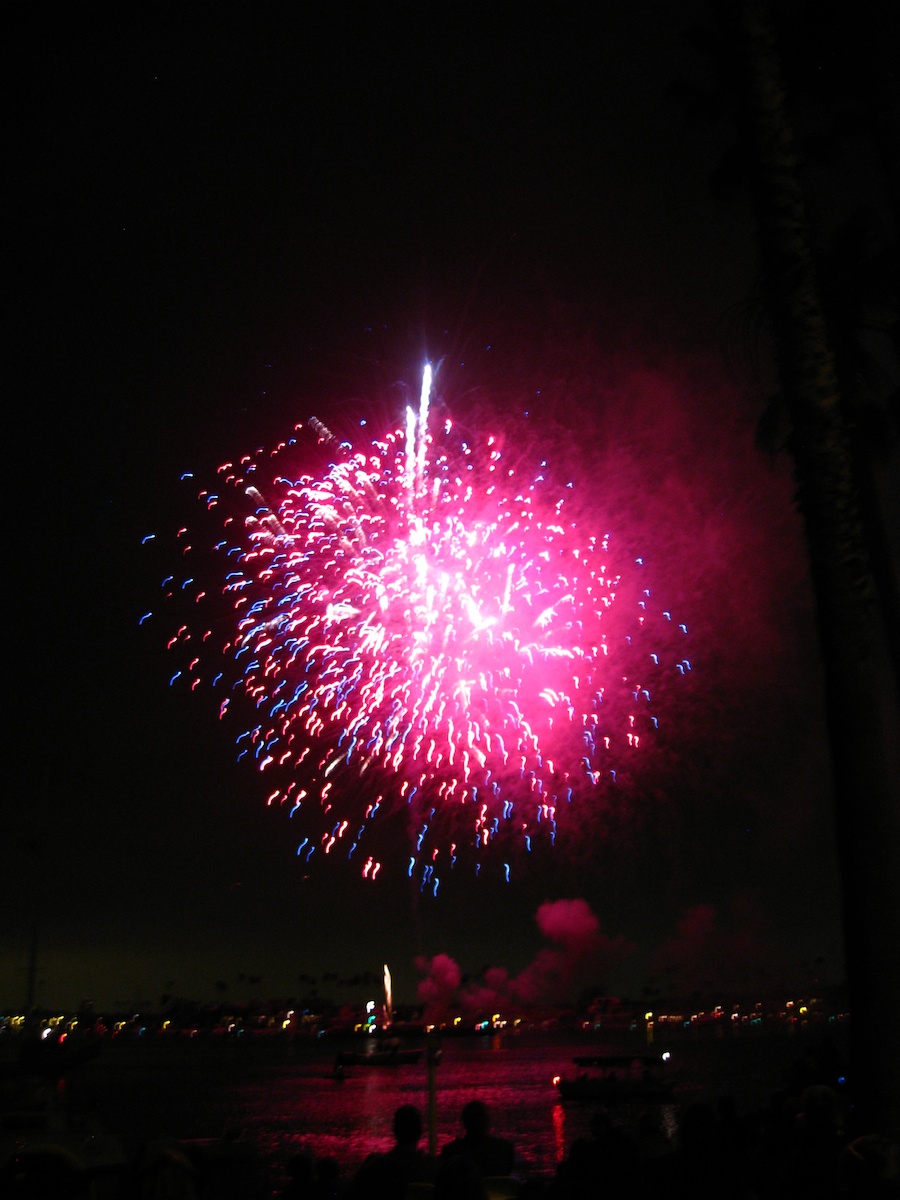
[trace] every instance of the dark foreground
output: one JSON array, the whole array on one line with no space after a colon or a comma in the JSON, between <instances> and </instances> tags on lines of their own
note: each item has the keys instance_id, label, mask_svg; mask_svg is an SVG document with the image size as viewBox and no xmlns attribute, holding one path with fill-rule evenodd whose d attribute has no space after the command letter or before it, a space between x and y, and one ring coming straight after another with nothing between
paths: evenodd
<instances>
[{"instance_id":1,"label":"dark foreground","mask_svg":"<svg viewBox=\"0 0 900 1200\"><path fill-rule=\"evenodd\" d=\"M817 1198L897 1195L897 1146L871 1139L854 1126L855 1106L845 1083L840 1032L834 1037L787 1035L685 1038L670 1045L677 1081L673 1103L563 1104L552 1080L578 1053L598 1052L598 1040L527 1037L446 1039L439 1064L430 1070L426 1060L334 1072L340 1045L275 1039L124 1042L104 1045L100 1054L69 1074L60 1088L55 1145L67 1147L41 1185L22 1152L36 1146L35 1130L5 1128L0 1149L0 1195L107 1200L186 1198L228 1200L302 1196L312 1200L503 1200L511 1194L555 1200L664 1200L669 1197ZM515 1159L511 1179L485 1181L441 1159L440 1150L461 1133L460 1113L475 1098L487 1105L493 1134L511 1144ZM425 1125L417 1147L382 1160L394 1145L393 1116L402 1105L418 1110ZM361 1170L375 1160L380 1170Z\"/></svg>"}]
</instances>

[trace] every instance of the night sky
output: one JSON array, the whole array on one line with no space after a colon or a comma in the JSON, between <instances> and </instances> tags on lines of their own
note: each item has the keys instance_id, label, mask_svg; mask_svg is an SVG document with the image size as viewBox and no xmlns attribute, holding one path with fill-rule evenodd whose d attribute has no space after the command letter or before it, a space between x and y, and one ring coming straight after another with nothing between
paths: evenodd
<instances>
[{"instance_id":1,"label":"night sky","mask_svg":"<svg viewBox=\"0 0 900 1200\"><path fill-rule=\"evenodd\" d=\"M345 1000L363 993L337 982L390 965L398 999L411 1001L430 964L471 988L568 1000L590 983L637 996L645 986L685 993L706 985L768 990L842 979L840 904L812 597L788 459L756 448L756 423L775 387L761 310L754 222L746 191L716 196L709 184L735 139L730 122L691 120L673 93L716 85L714 62L693 31L707 19L704 3L555 6L540 16L511 5L246 6L216 12L188 4L34 17L15 50L20 80L12 105L16 337L11 540L17 565L9 580L14 719L0 864L0 1006L25 999L30 931L38 927L38 1003L155 1004L163 993L209 1000L300 995L314 976L322 994ZM561 853L521 865L511 881L458 879L436 900L412 888L401 870L373 885L329 861L304 870L284 811L266 809L258 777L234 761L233 736L210 697L171 689L166 620L138 621L157 606L173 532L195 516L182 471L210 480L220 460L278 441L313 414L337 424L398 422L427 360L437 364L440 402L462 419L529 409L513 436L579 478L598 521L645 558L647 572L690 626L692 677L669 711L664 759L576 860ZM832 221L872 187L864 148L856 143L833 158Z\"/></svg>"}]
</instances>

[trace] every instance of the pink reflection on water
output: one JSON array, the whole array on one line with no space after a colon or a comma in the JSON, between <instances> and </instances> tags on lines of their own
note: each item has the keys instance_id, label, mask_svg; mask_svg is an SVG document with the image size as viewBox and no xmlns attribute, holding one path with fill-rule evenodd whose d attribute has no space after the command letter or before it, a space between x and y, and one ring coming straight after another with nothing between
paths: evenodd
<instances>
[{"instance_id":1,"label":"pink reflection on water","mask_svg":"<svg viewBox=\"0 0 900 1200\"><path fill-rule=\"evenodd\" d=\"M231 1129L256 1144L275 1178L283 1178L286 1162L302 1150L317 1159L333 1158L345 1182L370 1153L390 1147L394 1111L409 1102L428 1115L428 1070L425 1062L388 1068L348 1068L342 1083L333 1076L337 1043L293 1043L279 1039L226 1043L216 1040L182 1042L162 1040L112 1046L72 1083L110 1128L134 1147L156 1138L214 1139ZM588 1136L592 1106L561 1105L552 1078L567 1068L575 1054L609 1052L620 1047L590 1038L509 1036L497 1044L486 1038L444 1039L441 1062L435 1071L437 1148L458 1134L461 1110L468 1100L477 1098L488 1104L495 1132L514 1142L521 1174L552 1175L577 1138ZM791 1037L746 1037L722 1041L682 1038L673 1048L679 1071L679 1103L733 1093L742 1112L762 1107L802 1047ZM665 1106L658 1116L670 1139L676 1131L677 1107Z\"/></svg>"},{"instance_id":2,"label":"pink reflection on water","mask_svg":"<svg viewBox=\"0 0 900 1200\"><path fill-rule=\"evenodd\" d=\"M345 1179L371 1154L391 1148L393 1114L401 1104L415 1104L426 1119L429 1110L427 1069L424 1063L412 1066L349 1068L339 1082L330 1072L331 1059L298 1060L238 1086L234 1099L243 1111L243 1125L269 1160L282 1165L302 1150L316 1158L331 1157L338 1159ZM517 1041L492 1045L487 1038L445 1042L440 1066L436 1070L436 1143L439 1148L461 1132L460 1114L467 1101L480 1098L491 1112L493 1131L513 1141L521 1173L551 1175L575 1138L587 1134L588 1113L563 1110L551 1079L566 1062L566 1051L554 1044Z\"/></svg>"},{"instance_id":3,"label":"pink reflection on water","mask_svg":"<svg viewBox=\"0 0 900 1200\"><path fill-rule=\"evenodd\" d=\"M557 1161L561 1161L564 1158L567 1151L567 1146L565 1138L565 1111L562 1104L556 1104L553 1109L552 1116L554 1135L555 1150Z\"/></svg>"}]
</instances>

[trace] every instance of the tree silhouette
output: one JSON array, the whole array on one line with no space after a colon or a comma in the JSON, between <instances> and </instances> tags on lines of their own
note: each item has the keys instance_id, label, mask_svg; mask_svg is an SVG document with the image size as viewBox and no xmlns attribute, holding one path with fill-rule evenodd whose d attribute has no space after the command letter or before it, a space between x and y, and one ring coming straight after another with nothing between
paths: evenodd
<instances>
[{"instance_id":1,"label":"tree silhouette","mask_svg":"<svg viewBox=\"0 0 900 1200\"><path fill-rule=\"evenodd\" d=\"M772 329L776 363L791 428L788 440L807 537L825 679L826 716L833 769L835 811L841 869L857 1101L872 1128L900 1128L900 1029L895 1018L900 1000L900 938L896 862L900 856L897 675L892 666L883 595L872 560L872 513L866 523L855 461L821 291L776 42L764 0L745 0L734 12L733 38L744 87L742 112L760 240L764 295Z\"/></svg>"}]
</instances>

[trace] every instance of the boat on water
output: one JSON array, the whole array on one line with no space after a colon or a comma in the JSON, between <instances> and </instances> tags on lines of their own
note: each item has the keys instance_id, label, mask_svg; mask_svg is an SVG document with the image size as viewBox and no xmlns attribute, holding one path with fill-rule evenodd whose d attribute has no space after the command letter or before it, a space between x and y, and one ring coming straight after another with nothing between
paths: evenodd
<instances>
[{"instance_id":1,"label":"boat on water","mask_svg":"<svg viewBox=\"0 0 900 1200\"><path fill-rule=\"evenodd\" d=\"M614 1055L581 1056L573 1059L575 1073L556 1076L553 1081L563 1101L587 1102L611 1105L622 1103L668 1103L674 1099L674 1081L668 1054L658 1055L641 1055L618 1054Z\"/></svg>"},{"instance_id":2,"label":"boat on water","mask_svg":"<svg viewBox=\"0 0 900 1200\"><path fill-rule=\"evenodd\" d=\"M397 1039L375 1041L359 1051L339 1051L335 1059L335 1072L347 1067L394 1067L404 1065L414 1065L420 1061L423 1055L423 1049L404 1046Z\"/></svg>"}]
</instances>

